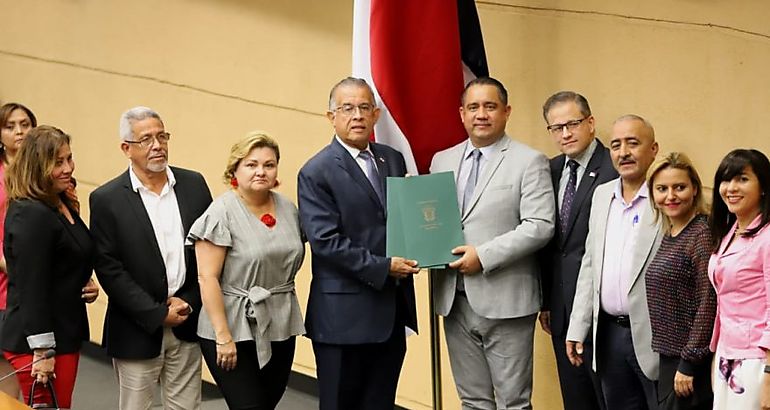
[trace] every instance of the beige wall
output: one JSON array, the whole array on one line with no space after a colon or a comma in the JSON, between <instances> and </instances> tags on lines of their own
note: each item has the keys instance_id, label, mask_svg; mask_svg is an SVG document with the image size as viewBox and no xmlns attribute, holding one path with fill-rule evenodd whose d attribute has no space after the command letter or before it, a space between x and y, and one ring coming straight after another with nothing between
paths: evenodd
<instances>
[{"instance_id":1,"label":"beige wall","mask_svg":"<svg viewBox=\"0 0 770 410\"><path fill-rule=\"evenodd\" d=\"M172 135L171 162L202 171L216 195L225 189L219 178L230 145L251 129L266 129L278 138L284 153L281 168L282 192L295 198L295 176L302 163L331 139L331 129L323 117L329 86L350 72L352 0L307 1L183 0L121 2L89 0L0 0L0 101L21 101L34 109L41 122L58 125L73 135L81 197L127 167L118 147L117 122L120 112L133 105L149 105L161 113ZM544 130L539 108L547 96L560 89L574 89L589 97L601 136L606 135L612 119L629 111L646 117L655 125L662 151L683 150L689 153L708 182L720 158L733 147L752 146L770 153L770 145L765 124L770 104L770 29L767 25L770 10L762 0L725 1L651 0L645 2L500 0L477 1L491 72L509 86L513 111L508 132L551 155L556 152ZM430 407L428 315L425 274L417 280L423 334L409 339L409 350L399 389L398 404L417 409ZM539 330L536 336L534 406L553 410L561 407L549 341ZM314 375L312 354L308 340L300 339L294 370ZM458 408L446 357L444 363L444 393L446 408ZM306 300L310 274L308 262L300 273L298 293L301 301ZM94 339L100 339L101 305L91 308Z\"/></svg>"}]
</instances>

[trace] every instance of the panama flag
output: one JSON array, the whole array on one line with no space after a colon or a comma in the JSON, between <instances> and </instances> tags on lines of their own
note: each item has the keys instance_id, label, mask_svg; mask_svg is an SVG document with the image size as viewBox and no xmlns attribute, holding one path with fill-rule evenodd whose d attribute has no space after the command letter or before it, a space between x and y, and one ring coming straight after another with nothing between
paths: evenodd
<instances>
[{"instance_id":1,"label":"panama flag","mask_svg":"<svg viewBox=\"0 0 770 410\"><path fill-rule=\"evenodd\" d=\"M459 116L460 97L465 83L476 77L489 75L477 11L474 0L355 0L353 32L353 76L365 79L373 88L381 114L374 133L375 140L399 150L405 157L409 174L427 173L432 157L436 152L452 146L468 137Z\"/></svg>"}]
</instances>

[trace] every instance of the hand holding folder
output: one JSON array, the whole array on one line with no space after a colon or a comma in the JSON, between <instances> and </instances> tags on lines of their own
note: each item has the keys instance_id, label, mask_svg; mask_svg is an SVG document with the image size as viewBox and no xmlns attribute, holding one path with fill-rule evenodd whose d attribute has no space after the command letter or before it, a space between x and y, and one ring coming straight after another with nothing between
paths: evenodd
<instances>
[{"instance_id":1,"label":"hand holding folder","mask_svg":"<svg viewBox=\"0 0 770 410\"><path fill-rule=\"evenodd\" d=\"M452 249L465 244L462 229L453 172L444 172L433 174L401 178L391 177L387 178L387 233L386 253L388 257L398 256L418 261L420 267L442 267L458 259L452 253Z\"/></svg>"}]
</instances>

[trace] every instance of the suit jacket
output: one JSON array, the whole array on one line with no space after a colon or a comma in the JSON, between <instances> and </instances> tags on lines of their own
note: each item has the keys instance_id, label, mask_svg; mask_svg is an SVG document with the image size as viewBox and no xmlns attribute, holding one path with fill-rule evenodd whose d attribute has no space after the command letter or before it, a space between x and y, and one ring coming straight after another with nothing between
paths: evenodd
<instances>
[{"instance_id":1,"label":"suit jacket","mask_svg":"<svg viewBox=\"0 0 770 410\"><path fill-rule=\"evenodd\" d=\"M586 241L586 250L582 260L566 340L583 342L588 335L588 331L593 325L593 340L596 352L593 357L593 367L596 371L596 357L602 346L596 345L597 326L600 309L600 293L602 278L606 229L614 189L620 179L616 179L596 187L592 201L588 235ZM640 229L637 240L637 246L633 255L633 275L628 292L629 314L635 354L642 371L649 380L658 380L659 355L651 350L651 332L644 274L662 240L663 235L659 224L655 224L652 204L647 201L640 216L639 223Z\"/></svg>"},{"instance_id":2,"label":"suit jacket","mask_svg":"<svg viewBox=\"0 0 770 410\"><path fill-rule=\"evenodd\" d=\"M168 288L165 265L149 218L139 193L132 189L129 172L127 171L97 189L90 195L91 227L96 244L97 256L95 270L101 286L109 297L104 325L103 344L111 357L122 359L149 359L159 356L163 331L163 323L168 311L166 304ZM178 204L185 236L193 223L207 208L213 198L201 174L193 171L172 167L176 182L174 188ZM195 341L198 314L202 307L197 278L197 264L193 248L185 247L186 275L184 285L174 294L189 303L193 310L192 315L172 330L180 340Z\"/></svg>"},{"instance_id":3,"label":"suit jacket","mask_svg":"<svg viewBox=\"0 0 770 410\"><path fill-rule=\"evenodd\" d=\"M466 243L476 247L483 269L481 273L463 277L466 295L474 312L486 318L497 319L523 317L537 312L541 305L537 251L549 242L554 230L554 196L548 172L548 160L543 154L504 135L498 144L496 152L488 159L481 172L470 203L461 218ZM450 312L456 291L457 272L452 269L438 269L433 276L435 303L434 308L438 314L446 316ZM435 154L430 168L431 172L453 171L457 177L468 140Z\"/></svg>"},{"instance_id":4,"label":"suit jacket","mask_svg":"<svg viewBox=\"0 0 770 410\"><path fill-rule=\"evenodd\" d=\"M303 166L298 176L298 197L300 220L312 251L312 278L306 314L306 334L313 341L330 344L356 344L385 342L392 333L397 314L397 298L402 305L400 312L406 325L416 331L417 327L413 282L412 278L400 279L399 284L389 275L390 259L386 257L386 208L380 201L366 176L351 155L336 138ZM407 171L402 155L390 147L375 143L369 143L384 188L386 176L403 177Z\"/></svg>"},{"instance_id":5,"label":"suit jacket","mask_svg":"<svg viewBox=\"0 0 770 410\"><path fill-rule=\"evenodd\" d=\"M16 200L9 204L4 234L5 240L4 245L8 268L9 285L6 317L2 335L3 349L18 353L31 353L26 337L52 333L56 344L55 348L58 354L78 352L83 341L88 339L89 331L85 303L81 297L83 288L91 275L93 266L93 243L84 223L75 212L70 211L76 223L70 224L62 214L37 200Z\"/></svg>"},{"instance_id":6,"label":"suit jacket","mask_svg":"<svg viewBox=\"0 0 770 410\"><path fill-rule=\"evenodd\" d=\"M617 171L613 167L608 149L597 139L597 145L586 167L585 172L578 185L567 222L566 234L561 235L558 196L560 182L566 159L564 154L554 157L550 162L550 168L555 200L556 233L542 253L540 258L542 269L543 311L550 311L552 335L557 336L564 336L568 326L578 275L585 250L585 241L587 235L592 196L596 187L618 177Z\"/></svg>"}]
</instances>

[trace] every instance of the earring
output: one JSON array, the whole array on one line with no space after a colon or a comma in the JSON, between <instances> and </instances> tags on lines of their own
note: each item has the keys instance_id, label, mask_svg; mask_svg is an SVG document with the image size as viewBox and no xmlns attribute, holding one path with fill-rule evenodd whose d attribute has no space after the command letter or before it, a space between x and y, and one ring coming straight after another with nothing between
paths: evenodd
<instances>
[{"instance_id":1,"label":"earring","mask_svg":"<svg viewBox=\"0 0 770 410\"><path fill-rule=\"evenodd\" d=\"M230 180L230 184L233 188L237 188L239 186L238 183L237 178L233 177Z\"/></svg>"}]
</instances>

